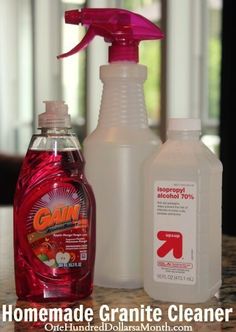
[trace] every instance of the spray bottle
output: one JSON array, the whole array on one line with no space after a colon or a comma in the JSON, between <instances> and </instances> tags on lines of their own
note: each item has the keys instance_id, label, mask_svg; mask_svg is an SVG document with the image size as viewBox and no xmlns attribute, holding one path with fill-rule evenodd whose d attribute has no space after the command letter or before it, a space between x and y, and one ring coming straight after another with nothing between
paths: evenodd
<instances>
[{"instance_id":1,"label":"spray bottle","mask_svg":"<svg viewBox=\"0 0 236 332\"><path fill-rule=\"evenodd\" d=\"M123 9L102 9L86 8L79 10L66 11L65 17L66 23L85 25L88 29L84 39L71 51L58 57L69 56L87 47L96 35L104 37L105 42L111 43L109 50L109 64L100 67L100 77L104 85L98 125L94 132L84 140L84 152L86 160L86 175L93 187L97 205L97 241L95 271L95 284L106 287L127 288L139 288L143 285L142 274L142 167L144 161L157 147L159 140L155 134L149 129L143 91L143 84L147 76L146 67L138 64L139 41L161 39L163 35L159 28L147 19L141 16Z\"/></svg>"},{"instance_id":2,"label":"spray bottle","mask_svg":"<svg viewBox=\"0 0 236 332\"><path fill-rule=\"evenodd\" d=\"M41 133L33 136L19 176L14 202L14 235L16 295L22 300L27 300L39 302L46 301L73 301L87 296L92 292L95 251L95 203L92 190L84 175L84 161L77 138L71 132L71 125L67 107L64 102L48 101L46 105L46 111L39 116L39 125Z\"/></svg>"}]
</instances>

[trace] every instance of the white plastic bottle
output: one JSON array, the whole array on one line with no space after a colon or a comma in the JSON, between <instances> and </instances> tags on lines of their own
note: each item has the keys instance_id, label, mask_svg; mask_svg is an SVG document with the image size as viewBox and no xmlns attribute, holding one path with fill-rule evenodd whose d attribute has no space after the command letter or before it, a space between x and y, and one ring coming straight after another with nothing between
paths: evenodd
<instances>
[{"instance_id":1,"label":"white plastic bottle","mask_svg":"<svg viewBox=\"0 0 236 332\"><path fill-rule=\"evenodd\" d=\"M159 152L152 156L145 164L144 222L144 287L146 291L152 298L163 301L195 303L206 301L217 292L221 285L221 197L222 167L221 163L211 151L199 140L201 127L200 120L196 119L169 119L168 139Z\"/></svg>"},{"instance_id":2,"label":"white plastic bottle","mask_svg":"<svg viewBox=\"0 0 236 332\"><path fill-rule=\"evenodd\" d=\"M110 43L108 60L110 64L101 67L100 76L104 86L98 126L93 133L84 140L84 153L86 161L85 171L87 177L93 188L95 195L97 211L96 219L97 223L95 277L95 284L100 286L122 288L137 288L143 286L142 265L142 204L143 200L142 173L143 162L149 156L159 143L157 136L149 129L143 91L143 84L147 76L146 67L138 64L139 58L139 43L144 40L153 40L163 38L163 34L157 26L142 16L123 9L113 8L84 8L80 10L66 11L65 16L66 23L75 24L83 24L88 28L87 33L81 42L70 51L59 56L59 58L69 56L86 48L96 35L104 37L104 41Z\"/></svg>"},{"instance_id":3,"label":"white plastic bottle","mask_svg":"<svg viewBox=\"0 0 236 332\"><path fill-rule=\"evenodd\" d=\"M155 134L148 127L143 91L143 83L146 78L146 67L138 64L127 62L109 64L101 67L101 79L104 83L104 87L99 120L96 130L84 140L84 151L86 162L86 175L93 187L95 193L97 210L97 241L95 271L95 284L106 287L127 288L137 288L143 285L141 264L142 266L142 195L143 191L142 184L142 166L145 159L150 156L157 147L159 140Z\"/></svg>"}]
</instances>

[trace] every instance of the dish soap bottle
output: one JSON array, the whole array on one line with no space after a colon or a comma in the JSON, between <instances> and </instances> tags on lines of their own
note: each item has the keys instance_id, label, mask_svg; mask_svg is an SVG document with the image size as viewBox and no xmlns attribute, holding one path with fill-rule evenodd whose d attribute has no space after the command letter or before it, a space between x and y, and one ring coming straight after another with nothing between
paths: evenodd
<instances>
[{"instance_id":1,"label":"dish soap bottle","mask_svg":"<svg viewBox=\"0 0 236 332\"><path fill-rule=\"evenodd\" d=\"M221 163L216 157L199 139L201 131L201 124L199 119L169 119L168 139L159 151L146 162L145 169L144 214L145 218L144 235L144 287L147 293L153 298L161 301L196 303L206 301L217 292L221 285L221 197L222 167Z\"/></svg>"},{"instance_id":2,"label":"dish soap bottle","mask_svg":"<svg viewBox=\"0 0 236 332\"><path fill-rule=\"evenodd\" d=\"M164 36L158 27L140 15L121 9L109 9L83 8L85 9L68 11L65 15L66 23L82 24L89 28L82 42L71 51L59 57L71 55L85 48L96 35L103 36L106 42L111 43L109 50L109 65L102 66L100 70L100 76L104 86L98 125L94 132L84 140L84 153L87 161L85 172L94 189L97 206L97 241L95 271L95 284L100 286L122 288L137 288L143 286L142 267L142 191L142 166L144 161L156 148L159 143L158 137L149 129L143 91L143 84L147 76L146 67L138 64L138 46L140 41L145 40L159 39Z\"/></svg>"},{"instance_id":3,"label":"dish soap bottle","mask_svg":"<svg viewBox=\"0 0 236 332\"><path fill-rule=\"evenodd\" d=\"M40 302L45 301L73 301L87 296L92 292L95 250L95 202L92 190L84 175L84 159L81 152L79 143L75 135L71 133L70 115L64 102L56 101L46 101L46 113L39 115L39 126L41 133L32 137L18 180L14 203L14 228L16 293L20 299Z\"/></svg>"}]
</instances>

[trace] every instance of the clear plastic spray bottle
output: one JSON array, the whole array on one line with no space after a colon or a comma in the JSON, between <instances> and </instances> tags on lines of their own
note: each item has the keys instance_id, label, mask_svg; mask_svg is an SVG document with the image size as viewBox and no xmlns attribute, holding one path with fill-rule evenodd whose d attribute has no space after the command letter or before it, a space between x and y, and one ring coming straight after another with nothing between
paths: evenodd
<instances>
[{"instance_id":1,"label":"clear plastic spray bottle","mask_svg":"<svg viewBox=\"0 0 236 332\"><path fill-rule=\"evenodd\" d=\"M71 55L85 48L96 35L103 36L106 42L111 43L109 50L109 64L100 67L100 77L104 85L98 125L94 132L84 140L84 152L86 160L86 174L94 190L97 206L97 241L95 271L95 284L106 287L127 288L137 288L143 285L142 270L142 195L143 191L142 182L142 166L144 161L157 147L160 142L157 136L149 129L148 124L143 89L143 84L147 77L147 70L145 66L138 64L139 52L139 41L161 39L163 35L159 28L144 17L122 9L106 9L85 8L80 11L76 10L68 11L65 15L66 23L85 25L88 29L87 33L81 42L73 50L59 57Z\"/></svg>"}]
</instances>

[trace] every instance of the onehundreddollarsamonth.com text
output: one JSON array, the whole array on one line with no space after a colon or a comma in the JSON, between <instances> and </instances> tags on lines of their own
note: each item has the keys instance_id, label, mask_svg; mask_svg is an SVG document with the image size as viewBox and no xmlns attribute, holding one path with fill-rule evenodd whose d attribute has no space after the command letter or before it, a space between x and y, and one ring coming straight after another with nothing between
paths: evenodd
<instances>
[{"instance_id":1,"label":"onehundreddollarsamonth.com text","mask_svg":"<svg viewBox=\"0 0 236 332\"><path fill-rule=\"evenodd\" d=\"M114 331L128 332L137 331L144 331L149 332L153 331L157 332L161 331L166 332L192 332L193 330L192 326L186 325L179 325L171 326L166 322L161 325L153 325L150 323L142 323L139 325L127 325L122 322L117 324L109 323L104 323L104 322L100 325L91 325L89 322L88 325L83 325L77 326L71 323L67 323L62 325L55 325L51 323L45 323L44 330L48 332L59 332L57 331L66 332L72 331L77 332L88 332L86 331L92 332L107 331L105 332Z\"/></svg>"}]
</instances>

